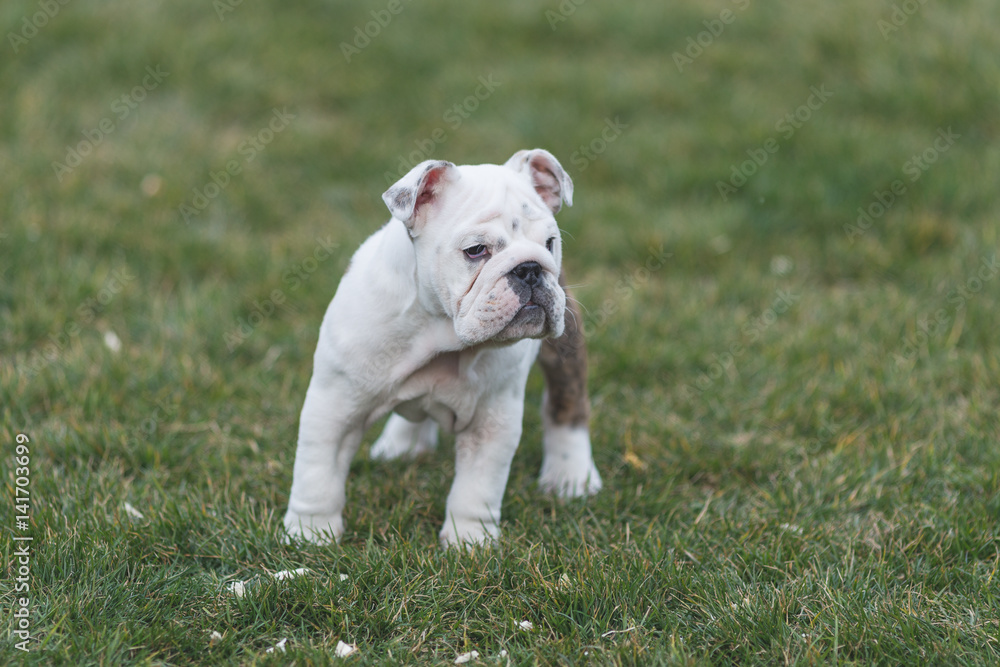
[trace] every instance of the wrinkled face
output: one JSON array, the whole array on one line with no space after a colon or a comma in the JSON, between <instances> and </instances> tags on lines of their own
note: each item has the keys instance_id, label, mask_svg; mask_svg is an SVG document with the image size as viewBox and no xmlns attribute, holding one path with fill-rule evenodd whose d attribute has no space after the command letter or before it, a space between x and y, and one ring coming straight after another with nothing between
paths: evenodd
<instances>
[{"instance_id":1,"label":"wrinkled face","mask_svg":"<svg viewBox=\"0 0 1000 667\"><path fill-rule=\"evenodd\" d=\"M558 227L552 213L529 183L506 167L492 165L460 166L461 178L444 192L433 220L429 220L423 233L414 240L420 272L431 271L432 275L420 274L420 282L425 305L436 304L453 319L459 340L468 345L561 335L564 327L565 294L558 281L561 264L561 241Z\"/></svg>"}]
</instances>

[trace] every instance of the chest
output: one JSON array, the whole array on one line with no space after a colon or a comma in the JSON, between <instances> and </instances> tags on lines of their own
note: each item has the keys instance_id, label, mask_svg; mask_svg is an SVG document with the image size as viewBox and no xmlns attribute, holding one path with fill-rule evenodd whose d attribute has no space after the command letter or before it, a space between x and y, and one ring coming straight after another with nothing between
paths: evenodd
<instances>
[{"instance_id":1,"label":"chest","mask_svg":"<svg viewBox=\"0 0 1000 667\"><path fill-rule=\"evenodd\" d=\"M528 373L538 350L538 341L525 340L510 346L467 350L439 354L404 380L395 391L391 401L391 409L408 420L418 422L432 417L448 433L463 429L473 418L478 410L496 394L513 390L523 393Z\"/></svg>"}]
</instances>

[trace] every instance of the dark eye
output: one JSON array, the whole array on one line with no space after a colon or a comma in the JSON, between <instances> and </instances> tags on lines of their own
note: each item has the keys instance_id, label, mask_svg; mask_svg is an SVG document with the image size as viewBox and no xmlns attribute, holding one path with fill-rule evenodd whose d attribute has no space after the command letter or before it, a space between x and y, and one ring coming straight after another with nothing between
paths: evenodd
<instances>
[{"instance_id":1,"label":"dark eye","mask_svg":"<svg viewBox=\"0 0 1000 667\"><path fill-rule=\"evenodd\" d=\"M475 245L465 249L464 250L465 255L470 259L478 259L488 255L488 250L485 245L479 244L480 245Z\"/></svg>"},{"instance_id":2,"label":"dark eye","mask_svg":"<svg viewBox=\"0 0 1000 667\"><path fill-rule=\"evenodd\" d=\"M555 237L551 237L553 238L548 239L546 243L546 247L549 252L553 252Z\"/></svg>"}]
</instances>

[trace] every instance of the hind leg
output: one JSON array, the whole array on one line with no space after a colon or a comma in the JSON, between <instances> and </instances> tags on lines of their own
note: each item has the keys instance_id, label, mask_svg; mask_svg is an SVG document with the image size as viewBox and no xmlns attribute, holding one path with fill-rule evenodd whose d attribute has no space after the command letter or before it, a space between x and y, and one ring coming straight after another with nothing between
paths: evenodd
<instances>
[{"instance_id":1,"label":"hind leg","mask_svg":"<svg viewBox=\"0 0 1000 667\"><path fill-rule=\"evenodd\" d=\"M602 488L602 481L593 461L589 430L590 405L587 389L587 361L585 341L582 330L582 318L577 304L568 298L564 334L556 339L546 339L541 348L538 360L543 372L546 384L542 407L544 456L539 482L542 489L562 497L576 497L594 494ZM560 283L565 288L565 276L560 274Z\"/></svg>"},{"instance_id":2,"label":"hind leg","mask_svg":"<svg viewBox=\"0 0 1000 667\"><path fill-rule=\"evenodd\" d=\"M403 457L414 458L426 452L434 451L437 445L438 433L438 425L431 418L419 423L412 422L398 415L393 413L387 422L382 433L372 447L370 453L371 458L377 460L391 460Z\"/></svg>"}]
</instances>

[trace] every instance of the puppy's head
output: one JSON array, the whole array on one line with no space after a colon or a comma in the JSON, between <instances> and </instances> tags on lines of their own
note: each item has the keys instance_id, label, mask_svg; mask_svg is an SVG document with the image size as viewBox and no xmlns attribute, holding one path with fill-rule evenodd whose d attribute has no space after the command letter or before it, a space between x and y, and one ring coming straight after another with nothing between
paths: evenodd
<instances>
[{"instance_id":1,"label":"puppy's head","mask_svg":"<svg viewBox=\"0 0 1000 667\"><path fill-rule=\"evenodd\" d=\"M554 215L564 203L572 205L573 183L557 160L545 150L518 151L505 165L458 166L446 161L425 161L415 167L382 195L395 220L405 225L412 239L417 258L417 276L420 298L425 309L451 317L459 340L469 346L490 342L502 342L561 335L564 327L565 294L558 281L561 265L561 239Z\"/></svg>"}]
</instances>

